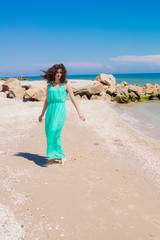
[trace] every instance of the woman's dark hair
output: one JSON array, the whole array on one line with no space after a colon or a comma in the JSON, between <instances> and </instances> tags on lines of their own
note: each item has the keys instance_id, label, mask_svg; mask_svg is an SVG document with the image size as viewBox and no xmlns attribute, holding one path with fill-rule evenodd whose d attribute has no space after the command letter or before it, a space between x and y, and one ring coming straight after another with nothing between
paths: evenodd
<instances>
[{"instance_id":1,"label":"woman's dark hair","mask_svg":"<svg viewBox=\"0 0 160 240\"><path fill-rule=\"evenodd\" d=\"M49 83L56 81L55 80L55 76L57 72L58 69L61 69L62 70L62 74L61 79L60 78L61 83L67 82L66 78L67 76L67 71L64 65L62 64L56 64L47 70L46 71L42 70L40 70L46 74L44 75L40 75L41 77L42 78L48 81L46 82Z\"/></svg>"}]
</instances>

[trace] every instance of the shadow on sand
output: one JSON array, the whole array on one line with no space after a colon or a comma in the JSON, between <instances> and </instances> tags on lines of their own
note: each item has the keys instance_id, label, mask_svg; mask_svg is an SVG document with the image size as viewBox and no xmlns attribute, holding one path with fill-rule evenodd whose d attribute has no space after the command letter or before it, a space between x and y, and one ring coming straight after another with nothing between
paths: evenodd
<instances>
[{"instance_id":1,"label":"shadow on sand","mask_svg":"<svg viewBox=\"0 0 160 240\"><path fill-rule=\"evenodd\" d=\"M46 166L48 158L44 156L41 156L36 154L32 154L25 152L19 152L16 154L13 155L15 156L19 156L27 159L34 162L36 165L43 167L47 167L47 164Z\"/></svg>"}]
</instances>

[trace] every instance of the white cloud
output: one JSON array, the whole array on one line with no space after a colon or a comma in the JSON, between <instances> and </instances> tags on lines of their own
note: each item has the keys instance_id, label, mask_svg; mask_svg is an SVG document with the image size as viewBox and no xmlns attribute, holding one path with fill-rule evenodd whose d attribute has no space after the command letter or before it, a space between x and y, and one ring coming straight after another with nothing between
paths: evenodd
<instances>
[{"instance_id":1,"label":"white cloud","mask_svg":"<svg viewBox=\"0 0 160 240\"><path fill-rule=\"evenodd\" d=\"M124 62L130 62L145 63L152 63L156 64L160 66L160 55L151 55L139 56L133 55L130 55L126 56L120 56L115 58L111 58L111 61L117 62L115 61Z\"/></svg>"}]
</instances>

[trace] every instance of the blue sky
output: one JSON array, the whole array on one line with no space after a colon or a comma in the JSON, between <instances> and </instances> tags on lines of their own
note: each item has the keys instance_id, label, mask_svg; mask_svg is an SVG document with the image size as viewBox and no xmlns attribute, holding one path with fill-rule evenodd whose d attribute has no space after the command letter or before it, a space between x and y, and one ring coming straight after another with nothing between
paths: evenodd
<instances>
[{"instance_id":1,"label":"blue sky","mask_svg":"<svg viewBox=\"0 0 160 240\"><path fill-rule=\"evenodd\" d=\"M0 30L1 34L0 41L0 76L39 75L41 74L40 70L49 68L56 63L63 63L66 67L69 74L88 74L111 73L131 73L160 72L160 13L159 15L160 3L157 1L135 1L123 1L103 1L99 0L85 1L83 0L79 1L48 1L50 0L42 1L14 1L2 0L1 4L0 25Z\"/></svg>"}]
</instances>

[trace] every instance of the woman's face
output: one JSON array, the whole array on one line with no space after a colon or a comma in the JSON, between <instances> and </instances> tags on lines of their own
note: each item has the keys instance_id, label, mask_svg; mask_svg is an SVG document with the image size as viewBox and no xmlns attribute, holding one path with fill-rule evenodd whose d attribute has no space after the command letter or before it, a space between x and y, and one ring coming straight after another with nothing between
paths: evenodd
<instances>
[{"instance_id":1,"label":"woman's face","mask_svg":"<svg viewBox=\"0 0 160 240\"><path fill-rule=\"evenodd\" d=\"M61 78L63 74L62 69L58 69L56 73L56 77L57 79L61 79Z\"/></svg>"}]
</instances>

